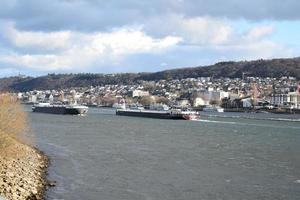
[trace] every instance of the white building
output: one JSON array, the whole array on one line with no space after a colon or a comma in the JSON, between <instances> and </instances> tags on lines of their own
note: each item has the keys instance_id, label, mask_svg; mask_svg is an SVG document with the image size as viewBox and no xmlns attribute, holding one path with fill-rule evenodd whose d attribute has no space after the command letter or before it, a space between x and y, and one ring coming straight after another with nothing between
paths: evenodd
<instances>
[{"instance_id":1,"label":"white building","mask_svg":"<svg viewBox=\"0 0 300 200\"><path fill-rule=\"evenodd\" d=\"M198 97L202 98L204 105L207 105L207 101L208 102L212 101L221 102L222 99L227 98L229 97L229 93L228 92L220 91L203 91L198 93ZM199 104L201 100L199 98Z\"/></svg>"},{"instance_id":2,"label":"white building","mask_svg":"<svg viewBox=\"0 0 300 200\"><path fill-rule=\"evenodd\" d=\"M300 107L300 94L297 92L290 92L287 94L275 94L271 96L270 103L273 105L283 107L295 108L299 109Z\"/></svg>"},{"instance_id":3,"label":"white building","mask_svg":"<svg viewBox=\"0 0 300 200\"><path fill-rule=\"evenodd\" d=\"M251 98L246 98L241 100L243 104L243 108L251 108L252 107L252 103Z\"/></svg>"},{"instance_id":4,"label":"white building","mask_svg":"<svg viewBox=\"0 0 300 200\"><path fill-rule=\"evenodd\" d=\"M17 95L18 97L16 98L21 99L23 98L23 93L19 93Z\"/></svg>"},{"instance_id":5,"label":"white building","mask_svg":"<svg viewBox=\"0 0 300 200\"><path fill-rule=\"evenodd\" d=\"M52 94L50 94L49 97L49 102L52 103L54 102L54 98Z\"/></svg>"},{"instance_id":6,"label":"white building","mask_svg":"<svg viewBox=\"0 0 300 200\"><path fill-rule=\"evenodd\" d=\"M204 99L201 97L196 97L195 99L194 97L193 103L193 107L205 106L209 105L209 101Z\"/></svg>"},{"instance_id":7,"label":"white building","mask_svg":"<svg viewBox=\"0 0 300 200\"><path fill-rule=\"evenodd\" d=\"M35 95L30 95L28 101L32 103L36 103L37 101L37 96Z\"/></svg>"},{"instance_id":8,"label":"white building","mask_svg":"<svg viewBox=\"0 0 300 200\"><path fill-rule=\"evenodd\" d=\"M138 90L133 90L132 93L132 97L138 97L149 96L149 92L148 91Z\"/></svg>"}]
</instances>

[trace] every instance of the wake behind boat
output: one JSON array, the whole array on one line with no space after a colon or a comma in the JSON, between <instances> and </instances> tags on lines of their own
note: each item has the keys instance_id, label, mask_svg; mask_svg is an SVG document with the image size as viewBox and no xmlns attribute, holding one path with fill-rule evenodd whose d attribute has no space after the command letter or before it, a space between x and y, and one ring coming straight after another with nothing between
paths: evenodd
<instances>
[{"instance_id":1,"label":"wake behind boat","mask_svg":"<svg viewBox=\"0 0 300 200\"><path fill-rule=\"evenodd\" d=\"M35 112L47 113L54 114L61 114L78 115L82 115L87 113L88 111L88 107L79 105L68 105L58 104L42 103L38 103L32 107L32 111Z\"/></svg>"}]
</instances>

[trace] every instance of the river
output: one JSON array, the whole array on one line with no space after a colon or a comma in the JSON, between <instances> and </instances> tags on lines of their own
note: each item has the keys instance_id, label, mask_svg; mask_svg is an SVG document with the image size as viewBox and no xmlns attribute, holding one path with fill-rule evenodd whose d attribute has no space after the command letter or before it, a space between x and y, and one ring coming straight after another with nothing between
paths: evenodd
<instances>
[{"instance_id":1,"label":"river","mask_svg":"<svg viewBox=\"0 0 300 200\"><path fill-rule=\"evenodd\" d=\"M48 155L51 160L48 179L57 181L57 186L48 190L46 199L57 199L74 200L78 199L93 200L199 200L220 199L224 200L283 199L300 199L300 115L248 114L233 113L213 114L203 113L201 121L179 121L117 116L112 109L90 109L88 116L78 116L56 115L29 112L29 118L37 147Z\"/></svg>"}]
</instances>

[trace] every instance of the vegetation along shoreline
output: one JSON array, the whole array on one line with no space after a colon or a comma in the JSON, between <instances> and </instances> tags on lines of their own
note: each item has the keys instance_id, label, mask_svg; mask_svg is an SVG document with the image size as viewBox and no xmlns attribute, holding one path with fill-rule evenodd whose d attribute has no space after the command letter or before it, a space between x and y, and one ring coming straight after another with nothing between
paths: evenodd
<instances>
[{"instance_id":1,"label":"vegetation along shoreline","mask_svg":"<svg viewBox=\"0 0 300 200\"><path fill-rule=\"evenodd\" d=\"M23 141L21 136L24 132L29 131L27 117L22 107L14 96L7 94L0 94L0 170L0 199L11 200L41 200L45 198L45 192L47 187L51 185L47 180L47 171L49 163L48 157L36 148L33 146L33 141Z\"/></svg>"}]
</instances>

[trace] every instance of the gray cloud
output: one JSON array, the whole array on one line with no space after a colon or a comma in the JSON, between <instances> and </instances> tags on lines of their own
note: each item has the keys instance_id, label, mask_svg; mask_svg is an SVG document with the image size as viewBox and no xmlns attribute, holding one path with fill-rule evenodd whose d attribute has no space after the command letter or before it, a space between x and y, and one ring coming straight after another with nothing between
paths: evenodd
<instances>
[{"instance_id":1,"label":"gray cloud","mask_svg":"<svg viewBox=\"0 0 300 200\"><path fill-rule=\"evenodd\" d=\"M206 16L235 19L260 20L268 19L273 20L300 20L300 1L296 0L244 0L246 1L238 0L155 0L148 1L134 0L35 0L2 0L0 10L0 19L10 20L16 23L16 27L20 29L31 30L40 30L44 31L53 30L69 30L92 31L107 30L117 27L139 24L143 24L153 17L168 15L173 14L181 15L187 18L201 16Z\"/></svg>"},{"instance_id":2,"label":"gray cloud","mask_svg":"<svg viewBox=\"0 0 300 200\"><path fill-rule=\"evenodd\" d=\"M265 24L265 20L281 21L286 20L300 20L300 1L290 0L232 0L109 0L1 0L0 9L0 76L4 74L14 74L18 71L32 74L46 72L43 70L66 72L83 70L97 72L134 71L155 71L167 68L209 64L221 60L232 60L266 58L292 56L298 53L300 49L291 49L285 45L278 43L267 37L275 33L276 29L271 23ZM238 28L232 25L236 19L246 19L249 26ZM163 51L156 51L161 47ZM121 48L124 52L118 53Z\"/></svg>"}]
</instances>

